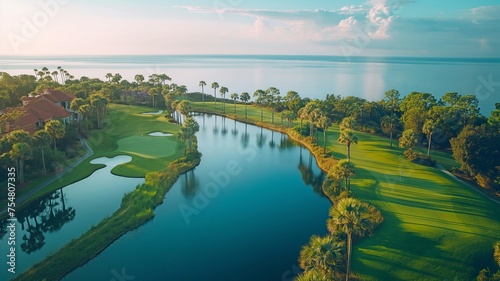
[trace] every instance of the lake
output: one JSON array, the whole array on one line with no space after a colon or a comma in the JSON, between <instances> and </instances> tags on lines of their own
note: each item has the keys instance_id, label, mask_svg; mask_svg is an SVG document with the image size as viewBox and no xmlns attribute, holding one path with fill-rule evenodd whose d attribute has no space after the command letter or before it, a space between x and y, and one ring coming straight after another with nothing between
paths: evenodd
<instances>
[{"instance_id":1,"label":"lake","mask_svg":"<svg viewBox=\"0 0 500 281\"><path fill-rule=\"evenodd\" d=\"M110 171L119 164L129 162L132 158L128 156L120 156L109 159L105 158L94 159L91 163L98 164L106 164L106 167L95 171L92 176L63 188L34 202L16 213L18 220L16 224L16 274L9 273L5 268L0 271L0 280L8 280L28 269L34 264L43 260L45 256L86 232L94 225L98 224L101 220L115 212L119 207L124 194L133 190L137 185L142 183L145 179L135 178L126 178L112 175ZM0 253L8 253L7 236L2 232L0 236ZM0 227L5 232L5 221L2 221ZM4 265L8 261L5 255L2 260Z\"/></svg>"},{"instance_id":2,"label":"lake","mask_svg":"<svg viewBox=\"0 0 500 281\"><path fill-rule=\"evenodd\" d=\"M120 280L133 277L139 280L220 280L292 280L298 268L298 257L302 245L306 244L312 234L323 235L327 234L326 221L331 203L320 190L324 176L309 151L291 141L286 135L216 116L202 115L195 117L201 127L198 135L199 149L203 154L201 164L192 171L182 175L165 197L164 203L156 208L154 219L143 226L124 235L94 259L65 277L66 281L87 280Z\"/></svg>"},{"instance_id":3,"label":"lake","mask_svg":"<svg viewBox=\"0 0 500 281\"><path fill-rule=\"evenodd\" d=\"M189 91L202 91L198 84L201 79L207 82L206 93L212 94L211 83L215 81L229 89L229 93L253 92L258 89L266 89L273 86L281 90L283 96L290 90L295 90L303 97L324 99L327 94L362 97L368 100L380 100L388 89L397 89L403 95L416 91L432 93L437 98L448 92L458 92L462 94L476 94L480 102L481 112L488 116L494 108L494 103L499 102L500 84L500 59L460 58L374 57L295 56L259 55L131 55L129 56L76 56L22 57L0 56L0 71L5 71L11 74L34 74L33 69L40 69L45 66L52 70L61 66L76 77L86 76L106 80L106 73L120 73L126 80L133 81L135 74L143 74L146 78L153 73L164 73L172 77L172 83L186 85Z\"/></svg>"}]
</instances>

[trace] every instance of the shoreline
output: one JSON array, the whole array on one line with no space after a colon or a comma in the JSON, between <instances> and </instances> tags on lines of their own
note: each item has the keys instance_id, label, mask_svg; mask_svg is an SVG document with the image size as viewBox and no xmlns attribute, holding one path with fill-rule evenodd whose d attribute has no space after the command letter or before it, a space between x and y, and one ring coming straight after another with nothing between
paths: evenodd
<instances>
[{"instance_id":1,"label":"shoreline","mask_svg":"<svg viewBox=\"0 0 500 281\"><path fill-rule=\"evenodd\" d=\"M199 152L193 160L189 160L185 157L180 158L171 163L166 169L160 172L151 172L146 177L146 183L137 186L135 190L125 195L119 209L114 212L110 217L105 218L79 237L66 244L40 262L35 264L17 277L11 280L59 280L79 267L84 265L102 252L125 234L133 230L138 228L154 218L154 209L162 203L164 198L170 189L181 175L195 168L201 161L201 155ZM153 202L150 206L143 206L137 207L145 196L150 196ZM158 180L163 180L164 185L149 179L151 175L159 175ZM152 188L156 191L152 197L147 190L142 190ZM74 253L84 253L81 257L74 257Z\"/></svg>"}]
</instances>

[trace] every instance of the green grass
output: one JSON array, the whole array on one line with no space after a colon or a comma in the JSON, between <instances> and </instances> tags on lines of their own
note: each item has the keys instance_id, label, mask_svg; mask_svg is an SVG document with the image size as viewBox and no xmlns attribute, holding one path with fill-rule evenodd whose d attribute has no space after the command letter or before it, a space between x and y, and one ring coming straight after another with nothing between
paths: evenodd
<instances>
[{"instance_id":1,"label":"green grass","mask_svg":"<svg viewBox=\"0 0 500 281\"><path fill-rule=\"evenodd\" d=\"M455 181L437 169L410 163L403 156L403 150L398 148L396 139L394 148L390 150L388 138L365 133L357 132L359 143L351 146L351 155L357 174L351 181L353 191L355 196L376 206L382 213L385 220L374 236L359 241L354 247L352 270L363 279L372 280L473 280L482 268L492 264L492 248L493 242L500 239L500 205L496 204L462 184ZM339 127L335 125L328 130L327 147L338 160L346 157L346 146L337 143ZM458 166L449 153L434 151L430 154L447 169ZM260 120L260 109L249 105L247 122L256 123ZM213 105L203 107L196 102L196 108L206 111L213 111ZM237 117L244 117L244 106L237 105ZM270 111L265 109L264 122L270 122ZM226 112L234 116L232 104L226 107ZM280 119L275 116L275 124L281 123ZM322 145L322 135L320 135L320 145Z\"/></svg>"},{"instance_id":2,"label":"green grass","mask_svg":"<svg viewBox=\"0 0 500 281\"><path fill-rule=\"evenodd\" d=\"M131 177L144 177L148 172L155 171L161 171L171 162L183 156L184 144L173 137L156 137L148 136L149 133L156 132L160 132L176 134L179 130L178 126L168 122L164 115L145 115L140 113L147 112L156 112L159 110L148 107L110 104L107 117L104 123L103 129L92 131L90 136L87 140L89 146L93 149L94 153L91 157L84 161L70 172L60 177L55 181L36 193L30 198L29 202L70 184L76 182L89 176L95 171L105 166L102 165L92 164L89 161L101 157L113 157L119 155L128 155L132 157L132 161L118 166L113 169L112 173L120 176ZM133 142L127 143L127 139L133 140L144 136L148 143L162 143L166 146L161 148L162 153L158 157L152 158L155 152L142 153L147 148L141 147L139 142L135 146ZM121 147L117 144L122 143L126 144Z\"/></svg>"}]
</instances>

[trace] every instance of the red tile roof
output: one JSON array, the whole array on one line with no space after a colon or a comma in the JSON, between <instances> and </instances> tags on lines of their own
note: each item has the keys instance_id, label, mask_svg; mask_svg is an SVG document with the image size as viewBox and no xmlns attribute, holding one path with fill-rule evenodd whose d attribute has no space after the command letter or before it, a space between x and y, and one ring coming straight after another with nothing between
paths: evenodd
<instances>
[{"instance_id":1,"label":"red tile roof","mask_svg":"<svg viewBox=\"0 0 500 281\"><path fill-rule=\"evenodd\" d=\"M50 96L54 98L56 100L53 102L68 102L73 100L74 98L75 100L75 96L58 90L50 89L46 89L43 95L44 96Z\"/></svg>"}]
</instances>

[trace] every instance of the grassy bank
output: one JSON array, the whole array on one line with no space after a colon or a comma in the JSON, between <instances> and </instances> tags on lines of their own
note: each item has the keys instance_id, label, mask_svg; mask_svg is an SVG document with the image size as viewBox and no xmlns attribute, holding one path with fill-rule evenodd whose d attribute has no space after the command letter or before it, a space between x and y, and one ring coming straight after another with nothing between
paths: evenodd
<instances>
[{"instance_id":1,"label":"grassy bank","mask_svg":"<svg viewBox=\"0 0 500 281\"><path fill-rule=\"evenodd\" d=\"M178 130L177 126L163 121L163 115L150 116L140 114L146 108L111 105L110 118L113 122L122 121L118 125L108 124L108 128L102 131L102 136L99 142L90 142L95 149L94 159L103 156L111 157L124 154L132 156L133 161L117 167L118 171L112 171L118 174L134 171L139 176L145 173L146 182L124 196L120 208L109 217L105 219L78 238L72 241L34 266L14 280L59 280L67 274L96 256L117 239L129 231L138 227L154 217L153 209L162 203L165 195L176 181L179 175L193 168L199 164L201 157L199 153L191 153L185 157L177 156L183 154L184 147L178 143L175 139L147 136L151 132L157 131L174 133ZM90 160L83 163L65 177L62 183L71 179L78 179L90 175L98 166L90 164ZM152 150L147 147L154 144L164 146L159 150ZM153 156L158 153L158 157ZM174 161L170 160L178 157Z\"/></svg>"},{"instance_id":2,"label":"grassy bank","mask_svg":"<svg viewBox=\"0 0 500 281\"><path fill-rule=\"evenodd\" d=\"M491 244L500 238L499 206L466 186L453 180L438 169L409 163L403 156L403 152L400 148L389 149L389 139L366 133L357 132L359 144L351 146L352 161L355 165L357 174L351 181L351 188L356 197L376 206L384 215L384 223L377 231L374 237L364 239L354 246L352 268L363 280L473 280L481 268L491 263ZM287 132L295 139L297 134L281 128L281 121L275 113L275 124L271 124L271 114L269 110L264 109L264 122L260 122L260 108L248 105L248 118L245 118L244 105L238 105L235 115L233 105L226 105L226 115L241 121ZM339 128L336 124L327 131L327 150L337 159L345 158L346 151L345 146L337 143ZM449 153L438 152L435 159L447 168L455 167L455 162ZM214 109L214 104L195 103L195 110L203 112L222 114L221 105ZM321 163L322 149L312 147L312 151L317 155L319 166L327 172L328 167Z\"/></svg>"},{"instance_id":3,"label":"grassy bank","mask_svg":"<svg viewBox=\"0 0 500 281\"><path fill-rule=\"evenodd\" d=\"M44 187L23 203L23 206L61 188L90 176L95 171L105 166L101 165L91 164L90 160L101 157L113 157L119 155L128 155L132 157L132 161L118 166L111 170L113 174L126 177L144 177L149 172L161 170L170 162L183 156L184 144L174 137L157 137L149 136L149 133L158 132L177 134L180 128L176 125L169 123L163 115L144 115L143 112L155 112L159 110L148 107L110 104L107 117L101 130L93 130L87 140L90 147L94 152L93 156L81 163L70 172L60 176L53 182ZM45 179L31 181L26 189L18 194L18 198ZM153 145L157 146L160 153L151 149Z\"/></svg>"}]
</instances>

